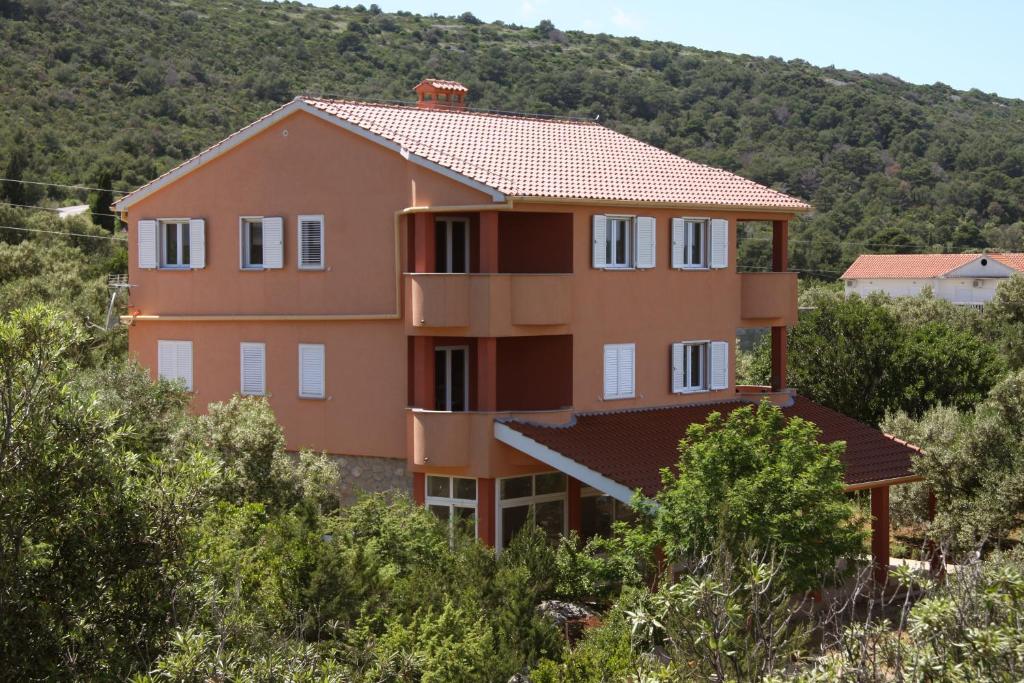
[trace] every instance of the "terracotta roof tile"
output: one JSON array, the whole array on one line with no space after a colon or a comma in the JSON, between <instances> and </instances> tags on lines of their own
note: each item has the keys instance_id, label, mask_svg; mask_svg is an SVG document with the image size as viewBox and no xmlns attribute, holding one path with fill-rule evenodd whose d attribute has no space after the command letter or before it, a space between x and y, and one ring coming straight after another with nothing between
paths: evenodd
<instances>
[{"instance_id":1,"label":"terracotta roof tile","mask_svg":"<svg viewBox=\"0 0 1024 683\"><path fill-rule=\"evenodd\" d=\"M965 253L961 254L909 254L887 255L872 254L859 256L841 277L841 279L861 279L868 278L891 279L926 278L940 277L987 254L978 253ZM988 256L1016 270L1024 272L1024 253L992 253Z\"/></svg>"},{"instance_id":2,"label":"terracotta roof tile","mask_svg":"<svg viewBox=\"0 0 1024 683\"><path fill-rule=\"evenodd\" d=\"M420 108L413 106L308 98L304 102L393 141L409 151L509 195L575 199L672 203L708 206L736 206L805 211L809 204L724 170L689 161L589 121L479 112Z\"/></svg>"},{"instance_id":3,"label":"terracotta roof tile","mask_svg":"<svg viewBox=\"0 0 1024 683\"><path fill-rule=\"evenodd\" d=\"M413 89L422 85L428 85L438 89L451 91L464 92L468 92L468 88L460 82L450 80L427 78L429 79L424 79Z\"/></svg>"},{"instance_id":4,"label":"terracotta roof tile","mask_svg":"<svg viewBox=\"0 0 1024 683\"><path fill-rule=\"evenodd\" d=\"M711 412L729 412L750 402L738 400L728 402L655 409L577 415L574 423L569 426L547 425L509 420L504 422L513 430L629 488L642 490L645 495L653 496L661 486L660 470L677 464L679 457L677 446L691 424L705 421ZM911 458L918 449L867 425L797 395L790 407L782 408L787 417L800 417L815 423L821 430L821 442L845 441L847 446L842 458L845 484L851 486L912 476Z\"/></svg>"}]
</instances>

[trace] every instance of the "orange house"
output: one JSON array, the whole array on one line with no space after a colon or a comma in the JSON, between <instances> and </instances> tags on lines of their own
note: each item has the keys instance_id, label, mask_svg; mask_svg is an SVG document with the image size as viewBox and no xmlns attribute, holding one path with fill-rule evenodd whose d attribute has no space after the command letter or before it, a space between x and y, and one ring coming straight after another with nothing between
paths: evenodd
<instances>
[{"instance_id":1,"label":"orange house","mask_svg":"<svg viewBox=\"0 0 1024 683\"><path fill-rule=\"evenodd\" d=\"M767 398L820 424L826 438L847 440L846 479L850 488L872 488L879 525L887 525L887 486L909 480L911 447L797 396L785 387L786 328L797 320L796 273L786 271L787 223L808 204L723 170L691 162L586 120L481 112L465 109L466 87L450 81L426 80L416 86L417 103L397 105L298 97L117 202L130 228L130 350L155 375L183 380L193 392L195 410L238 393L266 396L284 427L289 449L312 448L336 455L344 482L364 488L411 487L414 497L444 518L466 520L486 542L501 548L533 512L549 532L600 533L624 513L633 491L655 492L659 468L672 464L687 424L708 414ZM733 367L737 328L772 328L772 387L736 387ZM773 271L739 274L735 266L737 223L769 220L773 226ZM876 555L888 552L878 533Z\"/></svg>"}]
</instances>

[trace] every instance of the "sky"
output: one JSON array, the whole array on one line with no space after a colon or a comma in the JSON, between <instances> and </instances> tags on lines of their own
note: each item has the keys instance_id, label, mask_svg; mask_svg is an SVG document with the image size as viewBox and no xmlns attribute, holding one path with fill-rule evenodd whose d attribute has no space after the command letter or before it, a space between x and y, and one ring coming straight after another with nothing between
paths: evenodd
<instances>
[{"instance_id":1,"label":"sky","mask_svg":"<svg viewBox=\"0 0 1024 683\"><path fill-rule=\"evenodd\" d=\"M700 0L511 0L501 3L478 0L380 0L376 3L387 12L402 10L428 15L457 16L468 10L482 20L534 26L542 19L550 19L557 28L673 42L702 49L791 59L800 58L813 64L874 73L888 73L913 83L930 84L940 81L960 90L975 89L1024 100L1024 0ZM330 0L313 0L314 5L357 4Z\"/></svg>"}]
</instances>

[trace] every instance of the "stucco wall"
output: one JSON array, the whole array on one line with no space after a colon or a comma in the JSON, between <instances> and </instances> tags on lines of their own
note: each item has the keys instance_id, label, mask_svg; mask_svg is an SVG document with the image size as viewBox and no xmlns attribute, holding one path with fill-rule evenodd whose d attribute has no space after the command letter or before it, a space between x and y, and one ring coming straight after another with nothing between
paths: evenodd
<instances>
[{"instance_id":1,"label":"stucco wall","mask_svg":"<svg viewBox=\"0 0 1024 683\"><path fill-rule=\"evenodd\" d=\"M865 297L874 292L881 292L893 297L916 296L929 286L935 296L956 303L987 303L994 295L998 286L1006 278L981 278L882 279L849 280L845 288L847 295L855 293Z\"/></svg>"}]
</instances>

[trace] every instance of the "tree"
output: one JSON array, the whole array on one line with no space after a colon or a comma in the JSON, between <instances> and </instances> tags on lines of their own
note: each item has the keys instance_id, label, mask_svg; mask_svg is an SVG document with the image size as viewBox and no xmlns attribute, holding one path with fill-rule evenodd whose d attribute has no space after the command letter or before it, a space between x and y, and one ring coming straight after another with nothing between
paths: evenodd
<instances>
[{"instance_id":1,"label":"tree","mask_svg":"<svg viewBox=\"0 0 1024 683\"><path fill-rule=\"evenodd\" d=\"M12 204L23 205L29 204L30 194L22 182L25 169L28 164L28 155L22 145L16 145L9 151L7 163L4 169L4 180L0 182L0 198Z\"/></svg>"},{"instance_id":2,"label":"tree","mask_svg":"<svg viewBox=\"0 0 1024 683\"><path fill-rule=\"evenodd\" d=\"M1006 357L1010 367L1015 369L1024 367L1024 276L1016 274L1007 280L999 284L995 294L983 313L986 334L998 344Z\"/></svg>"},{"instance_id":3,"label":"tree","mask_svg":"<svg viewBox=\"0 0 1024 683\"><path fill-rule=\"evenodd\" d=\"M774 554L781 559L786 586L799 590L820 586L821 577L831 571L837 558L857 554L864 536L855 523L855 510L844 494L841 458L845 443L822 444L817 440L821 432L811 423L796 417L787 420L779 408L766 401L756 408L747 405L725 416L713 412L704 424L692 424L679 446L680 456L677 472L666 470L662 472L662 488L654 498L653 540L662 547L669 561L725 552L738 559L745 557L751 547Z\"/></svg>"},{"instance_id":4,"label":"tree","mask_svg":"<svg viewBox=\"0 0 1024 683\"><path fill-rule=\"evenodd\" d=\"M104 169L98 176L96 182L97 190L91 193L89 199L89 205L93 223L97 224L109 231L113 232L116 222L112 207L114 200L110 173Z\"/></svg>"}]
</instances>

